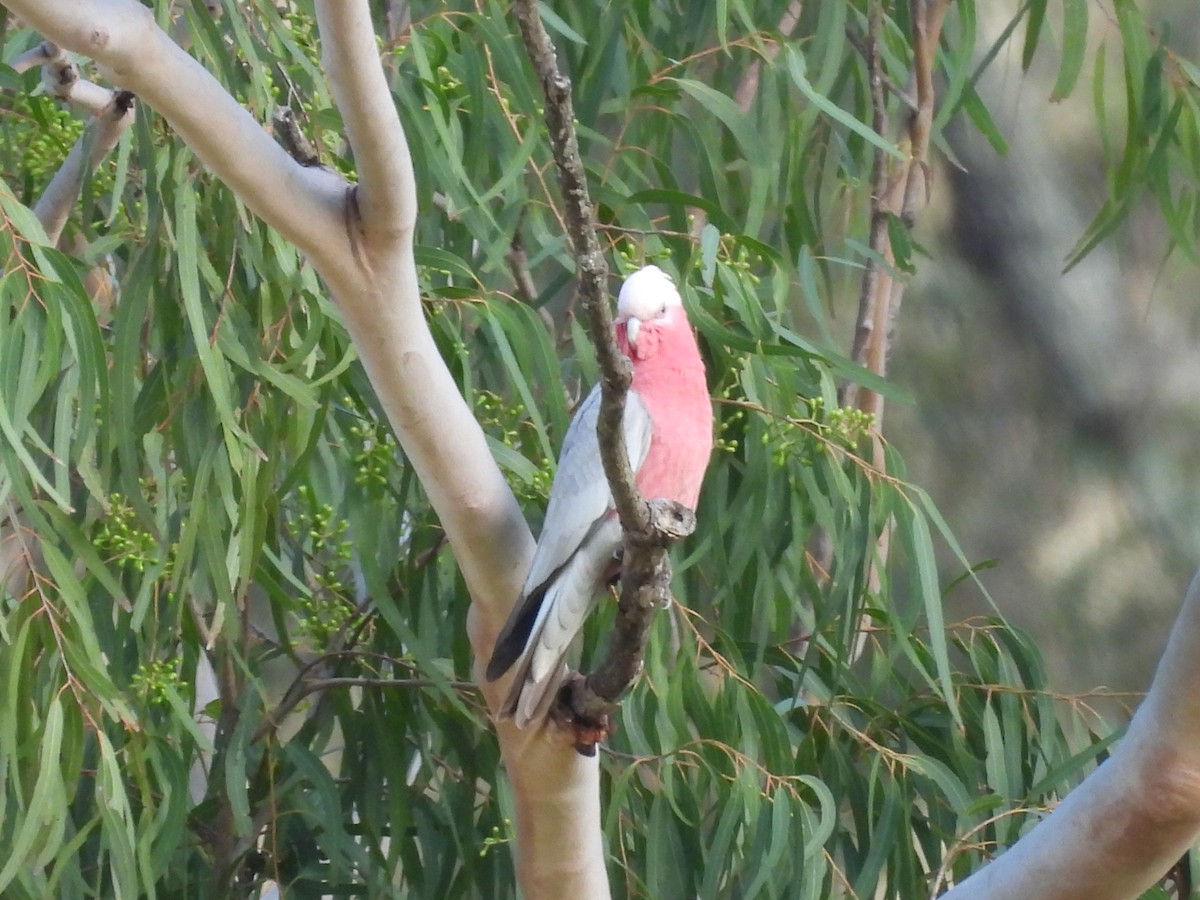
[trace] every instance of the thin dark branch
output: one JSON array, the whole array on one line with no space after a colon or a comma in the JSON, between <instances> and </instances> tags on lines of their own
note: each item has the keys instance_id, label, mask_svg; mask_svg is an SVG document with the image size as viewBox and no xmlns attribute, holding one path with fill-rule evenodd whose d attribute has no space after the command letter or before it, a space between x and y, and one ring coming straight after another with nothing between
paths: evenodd
<instances>
[{"instance_id":1,"label":"thin dark branch","mask_svg":"<svg viewBox=\"0 0 1200 900\"><path fill-rule=\"evenodd\" d=\"M530 273L528 255L520 229L519 222L510 243L510 247L506 257L514 283L516 294L525 305L534 306L538 298L537 288Z\"/></svg>"},{"instance_id":2,"label":"thin dark branch","mask_svg":"<svg viewBox=\"0 0 1200 900\"><path fill-rule=\"evenodd\" d=\"M910 112L915 113L917 109L917 101L912 93L896 84L885 72L881 72L882 82L887 91L897 98ZM848 42L869 65L872 51L866 40L853 28L848 26L845 30L845 36Z\"/></svg>"},{"instance_id":3,"label":"thin dark branch","mask_svg":"<svg viewBox=\"0 0 1200 900\"><path fill-rule=\"evenodd\" d=\"M544 28L535 0L515 0L514 8L528 54L545 96L545 117L565 203L565 218L579 273L579 293L602 374L602 400L598 426L600 452L621 521L626 531L645 531L650 521L644 500L637 491L623 438L624 403L631 378L630 364L616 345L608 294L608 270L596 233L595 217L576 136L570 79L559 71L553 45Z\"/></svg>"},{"instance_id":4,"label":"thin dark branch","mask_svg":"<svg viewBox=\"0 0 1200 900\"><path fill-rule=\"evenodd\" d=\"M394 679L362 677L328 677L309 679L303 682L304 695L334 688L345 687L415 688L423 689L437 687L444 683L426 678L398 678ZM453 680L443 682L455 690L470 693L478 692L479 688L476 682Z\"/></svg>"},{"instance_id":5,"label":"thin dark branch","mask_svg":"<svg viewBox=\"0 0 1200 900\"><path fill-rule=\"evenodd\" d=\"M908 229L928 201L930 178L928 159L935 102L933 72L942 25L951 0L911 0L913 75L916 93L916 106L909 106L904 136L910 156L893 178L888 178L887 161L881 150L876 150L873 163L869 245L873 252L866 265L851 356L857 362L879 375L885 375L896 322L906 284L895 277L891 267L895 257L888 232L888 216L897 216ZM860 49L868 63L872 103L873 128L882 135L887 127L885 84L878 44L882 17L882 3L873 1L870 11L867 36ZM842 405L854 405L875 415L877 429L881 423L882 398L873 391L862 390L855 384L845 384L840 399Z\"/></svg>"},{"instance_id":6,"label":"thin dark branch","mask_svg":"<svg viewBox=\"0 0 1200 900\"><path fill-rule=\"evenodd\" d=\"M322 689L340 684L358 683L410 687L432 687L440 683L429 679L418 678L344 677L313 674L320 671L328 671L336 661L349 659L368 660L417 671L416 665L410 661L374 651L355 649L364 626L370 617L365 616L355 621L351 634L338 638L344 645L330 650L300 666L281 699L264 719L251 739L251 744L261 741L278 727L293 709L310 694ZM475 689L472 682L450 680L445 682L457 690Z\"/></svg>"},{"instance_id":7,"label":"thin dark branch","mask_svg":"<svg viewBox=\"0 0 1200 900\"><path fill-rule=\"evenodd\" d=\"M579 293L602 374L601 405L597 430L600 454L625 535L621 591L617 619L604 659L591 675L573 680L561 694L554 715L574 730L576 749L590 756L607 732L607 717L616 709L617 701L641 672L652 614L669 600L670 566L666 546L695 527L691 513L676 504L648 504L636 487L624 439L624 405L631 378L631 366L616 345L607 289L607 268L597 237L597 228L575 130L570 81L558 68L554 48L543 26L535 0L514 0L514 9L528 54L544 92L546 122L565 203L565 219L580 278Z\"/></svg>"},{"instance_id":8,"label":"thin dark branch","mask_svg":"<svg viewBox=\"0 0 1200 900\"><path fill-rule=\"evenodd\" d=\"M555 336L556 328L554 319L546 305L537 306L539 292L531 274L527 250L521 232L521 222L518 221L506 257L514 283L515 294L524 303L537 311L551 336Z\"/></svg>"},{"instance_id":9,"label":"thin dark branch","mask_svg":"<svg viewBox=\"0 0 1200 900\"><path fill-rule=\"evenodd\" d=\"M315 670L323 670L333 661L357 653L351 649L336 648L300 666L284 694L273 710L265 716L251 739L251 744L257 743L273 733L290 713L308 694L305 685L312 680L308 675ZM356 640L361 632L356 628L352 640Z\"/></svg>"},{"instance_id":10,"label":"thin dark branch","mask_svg":"<svg viewBox=\"0 0 1200 900\"><path fill-rule=\"evenodd\" d=\"M880 261L887 251L887 211L885 206L888 189L887 158L883 150L877 147L873 153L869 245L873 253L867 260L860 291L859 308L851 354L853 361L868 367L872 339L874 334L881 289ZM878 2L872 2L869 14L867 35L863 42L862 51L867 63L872 107L872 128L879 134L885 134L887 125L886 100L883 82L881 58L878 44L883 10ZM853 382L845 382L838 402L843 406L857 405L859 386Z\"/></svg>"}]
</instances>

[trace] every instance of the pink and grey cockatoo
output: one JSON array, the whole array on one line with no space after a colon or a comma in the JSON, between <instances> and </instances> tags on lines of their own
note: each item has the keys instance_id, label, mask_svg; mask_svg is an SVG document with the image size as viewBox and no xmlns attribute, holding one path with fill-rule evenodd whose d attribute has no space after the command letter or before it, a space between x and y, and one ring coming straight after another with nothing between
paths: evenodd
<instances>
[{"instance_id":1,"label":"pink and grey cockatoo","mask_svg":"<svg viewBox=\"0 0 1200 900\"><path fill-rule=\"evenodd\" d=\"M598 384L582 403L570 425L564 441L542 531L523 590L495 646L485 674L494 681L517 664L515 680L501 712L523 727L547 713L566 672L564 661L569 646L602 593L618 572L622 532L601 460L596 432L601 390ZM615 328L618 345L632 362L632 380L624 412L625 441L638 488L647 499L670 499L694 510L712 445L712 411L702 360L677 289L668 275L652 264L630 275L620 290Z\"/></svg>"}]
</instances>

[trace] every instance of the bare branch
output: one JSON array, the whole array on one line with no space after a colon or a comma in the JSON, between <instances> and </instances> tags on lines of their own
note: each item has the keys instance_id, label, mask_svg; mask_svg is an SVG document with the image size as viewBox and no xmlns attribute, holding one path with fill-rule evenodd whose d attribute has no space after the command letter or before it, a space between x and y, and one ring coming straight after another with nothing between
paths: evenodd
<instances>
[{"instance_id":1,"label":"bare branch","mask_svg":"<svg viewBox=\"0 0 1200 900\"><path fill-rule=\"evenodd\" d=\"M616 345L607 289L607 267L596 234L596 225L575 129L570 80L558 68L555 52L533 0L516 0L514 8L529 57L543 89L547 127L565 201L565 216L580 278L579 292L602 374L600 411L596 430L603 467L625 535L619 614L605 660L582 684L560 695L570 706L554 715L576 729L576 748L589 756L607 729L606 716L616 708L616 702L640 673L652 612L669 602L670 564L666 547L689 530L678 527L683 514L673 509L667 514L647 503L636 486L623 436L624 407L631 377L631 365Z\"/></svg>"},{"instance_id":2,"label":"bare branch","mask_svg":"<svg viewBox=\"0 0 1200 900\"><path fill-rule=\"evenodd\" d=\"M417 220L415 181L408 145L384 76L367 3L342 0L323 0L316 4L317 21L322 39L322 62L354 152L359 182L357 201L359 211L375 239L389 242L399 233L411 234Z\"/></svg>"},{"instance_id":3,"label":"bare branch","mask_svg":"<svg viewBox=\"0 0 1200 900\"><path fill-rule=\"evenodd\" d=\"M508 263L518 297L525 303L532 306L538 299L539 293L528 268L528 255L520 229L519 221L510 243L510 248L505 257Z\"/></svg>"},{"instance_id":4,"label":"bare branch","mask_svg":"<svg viewBox=\"0 0 1200 900\"><path fill-rule=\"evenodd\" d=\"M905 227L910 227L928 199L928 152L935 99L932 74L940 31L949 0L912 0L914 71L917 93L915 109L903 93L895 92L908 108L906 139L910 151L908 160L889 176L887 155L877 147L873 158L869 237L872 254L867 260L860 291L859 308L851 354L853 360L878 375L885 376L895 328L906 285L895 273L895 256L888 224L895 215ZM887 82L881 61L880 42L883 4L876 0L869 7L867 37L854 43L868 64L873 128L879 135L887 132ZM838 399L841 406L855 406L873 417L872 452L874 465L882 469L885 463L881 433L884 403L882 394L848 381L841 386ZM882 568L888 563L891 523L884 526L876 542L875 552L866 564L866 592L871 595L880 589ZM855 654L864 646L865 633L861 633ZM818 569L827 569L829 560L822 556ZM828 544L822 544L821 552L831 552Z\"/></svg>"},{"instance_id":5,"label":"bare branch","mask_svg":"<svg viewBox=\"0 0 1200 900\"><path fill-rule=\"evenodd\" d=\"M645 501L637 491L623 438L624 403L631 377L631 367L616 345L607 286L608 269L596 235L595 219L574 126L570 79L559 71L553 46L533 0L516 0L514 7L528 54L545 95L545 117L565 202L565 216L579 274L579 296L587 315L589 331L602 373L602 401L598 424L600 451L617 510L625 530L645 531L649 523Z\"/></svg>"},{"instance_id":6,"label":"bare branch","mask_svg":"<svg viewBox=\"0 0 1200 900\"><path fill-rule=\"evenodd\" d=\"M758 92L763 63L773 61L778 54L781 46L778 41L773 41L763 48L761 56L755 57L737 85L734 96L738 108L744 113L749 111ZM777 27L779 35L785 38L790 37L799 22L803 9L802 0L791 0L781 17Z\"/></svg>"},{"instance_id":7,"label":"bare branch","mask_svg":"<svg viewBox=\"0 0 1200 900\"><path fill-rule=\"evenodd\" d=\"M861 365L869 367L872 348L879 345L877 322L882 299L890 293L890 274L881 271L879 260L889 252L887 229L887 211L885 203L887 192L887 158L882 148L877 147L873 153L869 246L875 255L867 260L860 291L859 310L850 358ZM872 101L872 127L879 135L886 132L886 105L878 43L882 16L882 7L876 2L870 6L867 37L862 45L869 72L870 93ZM844 385L840 402L842 406L854 405L858 399L859 386L851 381Z\"/></svg>"},{"instance_id":8,"label":"bare branch","mask_svg":"<svg viewBox=\"0 0 1200 900\"><path fill-rule=\"evenodd\" d=\"M57 244L70 213L78 199L86 176L109 154L132 123L135 116L133 95L126 91L114 92L104 91L111 97L107 107L101 111L98 117L90 121L32 210L43 226L51 242Z\"/></svg>"},{"instance_id":9,"label":"bare branch","mask_svg":"<svg viewBox=\"0 0 1200 900\"><path fill-rule=\"evenodd\" d=\"M880 73L883 84L887 91L898 99L906 109L913 113L917 111L917 102L914 96L908 91L895 83L884 71ZM864 59L868 59L868 49L866 40L862 37L851 27L847 27L844 32L847 40Z\"/></svg>"},{"instance_id":10,"label":"bare branch","mask_svg":"<svg viewBox=\"0 0 1200 900\"><path fill-rule=\"evenodd\" d=\"M42 66L56 59L65 57L60 48L50 41L43 42L19 55L9 64L16 72L21 73L37 66Z\"/></svg>"},{"instance_id":11,"label":"bare branch","mask_svg":"<svg viewBox=\"0 0 1200 900\"><path fill-rule=\"evenodd\" d=\"M893 276L895 258L887 228L890 215L898 217L905 227L911 227L918 213L928 204L929 174L928 156L936 97L933 82L933 70L940 33L950 0L912 0L913 42L914 53L913 76L916 86L916 105L908 116L905 134L910 159L889 178L884 154L877 150L873 164L870 245L875 254L867 261L851 358L877 374L885 375L895 326L906 284ZM858 45L867 59L870 75L874 128L882 135L887 126L885 86L878 49L881 8L877 2L871 6L868 37ZM882 424L883 400L879 393L844 384L840 402L874 414L877 428Z\"/></svg>"},{"instance_id":12,"label":"bare branch","mask_svg":"<svg viewBox=\"0 0 1200 900\"><path fill-rule=\"evenodd\" d=\"M8 8L59 46L94 59L108 77L163 115L203 162L255 212L316 261L333 270L345 263L349 251L342 223L346 187L342 179L324 170L299 166L196 60L192 59L155 24L152 11L134 0L9 0Z\"/></svg>"}]
</instances>

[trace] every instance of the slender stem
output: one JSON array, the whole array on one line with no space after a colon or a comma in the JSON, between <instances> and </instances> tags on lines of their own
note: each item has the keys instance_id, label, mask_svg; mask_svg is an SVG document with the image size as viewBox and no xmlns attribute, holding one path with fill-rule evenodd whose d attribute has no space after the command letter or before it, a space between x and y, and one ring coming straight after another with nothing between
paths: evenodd
<instances>
[{"instance_id":1,"label":"slender stem","mask_svg":"<svg viewBox=\"0 0 1200 900\"><path fill-rule=\"evenodd\" d=\"M889 252L885 199L887 192L887 158L882 148L876 148L873 156L869 240L869 246L873 252L867 261L860 291L859 310L850 358L861 365L868 366L872 343L879 340L874 329L881 292L881 281L887 278L880 270L880 262ZM862 45L867 64L872 106L872 127L878 134L884 134L887 125L885 92L878 43L883 9L878 2L873 2L869 12L867 37ZM840 403L845 407L859 403L859 385L848 381L843 387Z\"/></svg>"},{"instance_id":2,"label":"slender stem","mask_svg":"<svg viewBox=\"0 0 1200 900\"><path fill-rule=\"evenodd\" d=\"M618 699L641 673L653 613L668 603L671 572L667 546L694 528L694 517L676 503L647 503L636 486L624 438L624 405L631 378L631 366L616 345L607 290L607 269L597 237L596 225L575 129L570 80L558 70L554 48L543 26L535 0L514 0L514 7L528 54L544 92L546 122L565 202L565 218L580 277L580 296L602 373L601 406L597 427L599 447L604 469L625 534L621 589L617 617L604 658L590 676L572 681L564 695L566 703L554 712L574 730L576 750L585 755L594 755L596 743L607 734L607 717L616 709Z\"/></svg>"},{"instance_id":3,"label":"slender stem","mask_svg":"<svg viewBox=\"0 0 1200 900\"><path fill-rule=\"evenodd\" d=\"M631 378L630 364L616 345L608 296L608 270L596 233L595 218L575 130L570 80L558 70L554 47L543 25L535 0L515 0L514 7L524 42L545 97L545 117L565 203L565 219L579 274L579 294L602 374L602 399L597 430L601 456L620 519L626 531L645 531L649 523L645 502L636 487L623 436L624 403Z\"/></svg>"}]
</instances>

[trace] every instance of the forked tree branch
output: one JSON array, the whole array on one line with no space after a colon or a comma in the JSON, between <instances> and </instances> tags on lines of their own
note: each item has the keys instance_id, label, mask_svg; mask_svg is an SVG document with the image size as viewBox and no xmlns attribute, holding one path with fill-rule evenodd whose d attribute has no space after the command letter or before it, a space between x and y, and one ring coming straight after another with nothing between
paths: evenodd
<instances>
[{"instance_id":1,"label":"forked tree branch","mask_svg":"<svg viewBox=\"0 0 1200 900\"><path fill-rule=\"evenodd\" d=\"M99 116L112 102L114 92L91 82L83 78L77 65L60 51L42 66L42 83L47 93L73 105L78 109L93 116Z\"/></svg>"},{"instance_id":2,"label":"forked tree branch","mask_svg":"<svg viewBox=\"0 0 1200 900\"><path fill-rule=\"evenodd\" d=\"M42 66L58 58L65 58L65 54L51 41L43 41L37 45L15 57L9 65L18 73L22 73L36 66Z\"/></svg>"},{"instance_id":3,"label":"forked tree branch","mask_svg":"<svg viewBox=\"0 0 1200 900\"><path fill-rule=\"evenodd\" d=\"M346 129L346 137L354 151L359 187L357 202L364 221L370 223L368 238L389 244L397 240L410 243L417 216L415 181L408 145L385 80L376 43L376 36L367 3L337 1L316 4L317 20L322 40L322 62Z\"/></svg>"},{"instance_id":4,"label":"forked tree branch","mask_svg":"<svg viewBox=\"0 0 1200 900\"><path fill-rule=\"evenodd\" d=\"M83 132L33 208L35 214L41 222L51 243L57 244L70 214L78 199L86 176L108 156L135 118L134 96L126 91L108 92L110 102L85 127Z\"/></svg>"},{"instance_id":5,"label":"forked tree branch","mask_svg":"<svg viewBox=\"0 0 1200 900\"><path fill-rule=\"evenodd\" d=\"M72 209L77 201L86 178L113 149L135 118L134 96L126 91L113 91L83 79L77 66L55 43L45 41L16 59L13 66L22 72L40 62L42 66L42 84L47 92L91 115L91 119L33 208L51 243L57 245Z\"/></svg>"},{"instance_id":6,"label":"forked tree branch","mask_svg":"<svg viewBox=\"0 0 1200 900\"><path fill-rule=\"evenodd\" d=\"M470 637L477 656L486 658L518 592L534 544L513 493L492 456L483 433L442 358L426 323L412 250L417 211L415 179L407 142L388 89L366 0L319 0L316 9L325 71L343 119L361 182L355 187L342 186L343 200L338 212L339 242L346 252L335 269L322 268L378 397L446 532L473 600ZM488 700L497 709L500 697L489 694Z\"/></svg>"}]
</instances>

